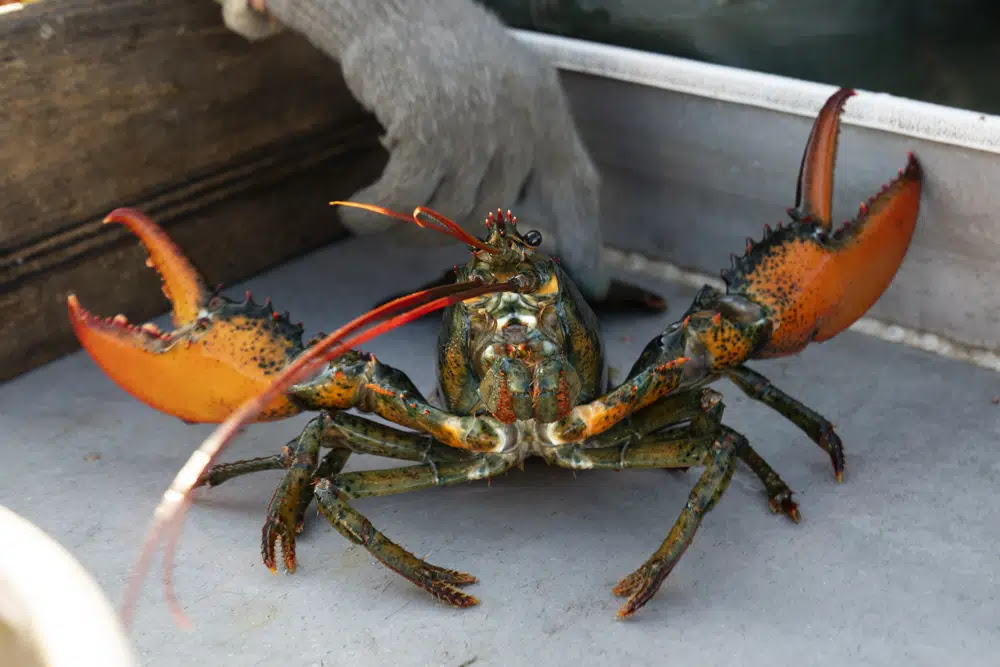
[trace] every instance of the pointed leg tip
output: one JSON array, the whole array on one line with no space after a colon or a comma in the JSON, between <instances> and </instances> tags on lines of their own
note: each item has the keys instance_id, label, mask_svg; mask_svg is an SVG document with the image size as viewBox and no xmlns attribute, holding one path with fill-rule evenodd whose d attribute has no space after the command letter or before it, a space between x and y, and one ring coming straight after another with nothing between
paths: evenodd
<instances>
[{"instance_id":1,"label":"pointed leg tip","mask_svg":"<svg viewBox=\"0 0 1000 667\"><path fill-rule=\"evenodd\" d=\"M439 601L449 606L459 608L467 608L479 605L481 601L474 596L469 595L448 584L441 586L437 586L425 588Z\"/></svg>"},{"instance_id":2,"label":"pointed leg tip","mask_svg":"<svg viewBox=\"0 0 1000 667\"><path fill-rule=\"evenodd\" d=\"M769 499L769 507L772 512L776 514L781 514L786 516L795 523L801 522L801 515L797 503L791 499L790 495Z\"/></svg>"},{"instance_id":3,"label":"pointed leg tip","mask_svg":"<svg viewBox=\"0 0 1000 667\"><path fill-rule=\"evenodd\" d=\"M843 472L842 470L839 470L835 471L835 479L838 484L844 483L843 482Z\"/></svg>"},{"instance_id":4,"label":"pointed leg tip","mask_svg":"<svg viewBox=\"0 0 1000 667\"><path fill-rule=\"evenodd\" d=\"M640 609L645 605L645 601L638 601L633 597L620 607L616 614L616 620L623 621L631 619L639 609Z\"/></svg>"},{"instance_id":5,"label":"pointed leg tip","mask_svg":"<svg viewBox=\"0 0 1000 667\"><path fill-rule=\"evenodd\" d=\"M265 545L265 549L262 554L262 562L268 570L274 574L277 574L277 564L273 550L273 545Z\"/></svg>"},{"instance_id":6,"label":"pointed leg tip","mask_svg":"<svg viewBox=\"0 0 1000 667\"><path fill-rule=\"evenodd\" d=\"M631 595L637 587L637 583L633 577L630 575L620 581L612 590L612 594L618 597L627 597Z\"/></svg>"}]
</instances>

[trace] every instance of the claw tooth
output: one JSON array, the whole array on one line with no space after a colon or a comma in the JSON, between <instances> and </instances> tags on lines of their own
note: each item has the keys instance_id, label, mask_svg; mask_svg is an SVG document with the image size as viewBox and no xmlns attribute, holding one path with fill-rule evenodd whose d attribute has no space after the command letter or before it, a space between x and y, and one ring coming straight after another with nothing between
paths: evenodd
<instances>
[{"instance_id":1,"label":"claw tooth","mask_svg":"<svg viewBox=\"0 0 1000 667\"><path fill-rule=\"evenodd\" d=\"M128 321L127 317L123 314L117 314L111 319L112 323L121 326L127 325Z\"/></svg>"},{"instance_id":2,"label":"claw tooth","mask_svg":"<svg viewBox=\"0 0 1000 667\"><path fill-rule=\"evenodd\" d=\"M139 329L144 333L155 336L160 336L161 332L155 324L151 323L144 323Z\"/></svg>"},{"instance_id":3,"label":"claw tooth","mask_svg":"<svg viewBox=\"0 0 1000 667\"><path fill-rule=\"evenodd\" d=\"M145 266L149 268L155 268L154 262L151 258L147 257L145 261Z\"/></svg>"}]
</instances>

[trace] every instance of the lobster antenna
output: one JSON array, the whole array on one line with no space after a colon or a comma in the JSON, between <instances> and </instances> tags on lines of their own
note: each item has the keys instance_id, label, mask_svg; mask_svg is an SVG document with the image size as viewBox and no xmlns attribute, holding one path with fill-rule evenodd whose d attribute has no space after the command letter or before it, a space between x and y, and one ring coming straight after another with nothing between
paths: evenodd
<instances>
[{"instance_id":1,"label":"lobster antenna","mask_svg":"<svg viewBox=\"0 0 1000 667\"><path fill-rule=\"evenodd\" d=\"M189 505L191 493L201 476L244 426L256 417L277 396L316 371L326 362L382 334L432 312L469 298L488 293L517 290L513 281L485 285L480 281L470 281L420 291L398 298L356 318L307 350L275 378L267 388L241 405L211 434L191 456L172 481L157 507L138 560L130 575L121 612L124 626L129 627L142 582L156 548L166 534L163 581L168 602L176 623L185 628L193 627L181 609L173 590L171 572L180 530ZM365 325L374 325L347 340L345 338Z\"/></svg>"},{"instance_id":2,"label":"lobster antenna","mask_svg":"<svg viewBox=\"0 0 1000 667\"><path fill-rule=\"evenodd\" d=\"M494 253L499 251L468 233L457 224L442 214L427 207L417 206L409 216L380 206L339 200L330 202L330 206L342 206L360 209L394 218L406 222L413 223L425 229L432 229L449 236L485 252ZM429 217L433 220L434 224L420 218L421 215Z\"/></svg>"}]
</instances>

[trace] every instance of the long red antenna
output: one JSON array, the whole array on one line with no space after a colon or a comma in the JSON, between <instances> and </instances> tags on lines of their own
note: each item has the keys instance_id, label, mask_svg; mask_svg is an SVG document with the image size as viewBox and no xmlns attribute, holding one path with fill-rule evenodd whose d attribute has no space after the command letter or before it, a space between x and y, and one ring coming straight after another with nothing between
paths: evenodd
<instances>
[{"instance_id":1,"label":"long red antenna","mask_svg":"<svg viewBox=\"0 0 1000 667\"><path fill-rule=\"evenodd\" d=\"M469 234L456 223L442 214L427 207L417 206L409 216L386 208L374 205L347 201L332 201L329 205L356 208L380 214L417 225L426 229L431 229L447 235L485 252L497 254L498 250ZM420 219L420 215L429 216L437 225Z\"/></svg>"},{"instance_id":2,"label":"long red antenna","mask_svg":"<svg viewBox=\"0 0 1000 667\"><path fill-rule=\"evenodd\" d=\"M177 623L183 627L191 627L191 623L182 612L173 591L171 573L180 528L190 502L191 493L201 476L244 426L253 420L273 399L293 385L307 378L324 364L349 350L393 329L432 312L469 298L488 293L517 290L515 283L509 282L484 285L480 282L468 282L428 289L398 298L356 318L307 350L275 378L265 390L245 402L224 421L196 450L175 477L156 508L152 524L143 543L139 558L129 578L122 610L123 624L129 628L140 588L154 552L164 533L167 537L164 559L164 586L168 603ZM405 311L346 340L347 336L361 328L404 310Z\"/></svg>"}]
</instances>

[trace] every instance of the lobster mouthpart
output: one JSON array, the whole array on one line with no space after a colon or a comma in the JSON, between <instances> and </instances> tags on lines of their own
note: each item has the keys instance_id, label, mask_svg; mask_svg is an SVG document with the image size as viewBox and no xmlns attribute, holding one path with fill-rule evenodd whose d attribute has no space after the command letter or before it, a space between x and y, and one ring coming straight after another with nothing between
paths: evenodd
<instances>
[{"instance_id":1,"label":"lobster mouthpart","mask_svg":"<svg viewBox=\"0 0 1000 667\"><path fill-rule=\"evenodd\" d=\"M879 299L899 269L911 240L919 210L922 174L920 166L913 154L897 177L861 207L857 216L834 231L831 222L833 176L840 112L853 91L842 88L827 101L817 118L805 150L799 176L796 207L788 211L793 223L773 231L766 226L763 240L757 244L748 239L746 255L733 258L733 268L722 273L730 294L741 294L766 310L772 329L769 337L753 355L761 359L797 353L809 343L828 340L855 322Z\"/></svg>"},{"instance_id":2,"label":"lobster mouthpart","mask_svg":"<svg viewBox=\"0 0 1000 667\"><path fill-rule=\"evenodd\" d=\"M285 316L273 312L269 302L258 306L249 297L241 303L208 293L200 276L166 234L149 217L130 209L116 209L103 222L121 222L140 238L150 257L146 264L156 269L163 280L164 293L173 305L174 331L162 332L153 324L131 325L123 314L107 319L90 314L72 293L68 298L69 316L78 340L99 366L124 390L152 407L188 422L217 423L226 419L243 402L261 392L288 363L304 349L301 340L302 328L291 324ZM300 410L283 395L272 401L256 421L279 420Z\"/></svg>"}]
</instances>

